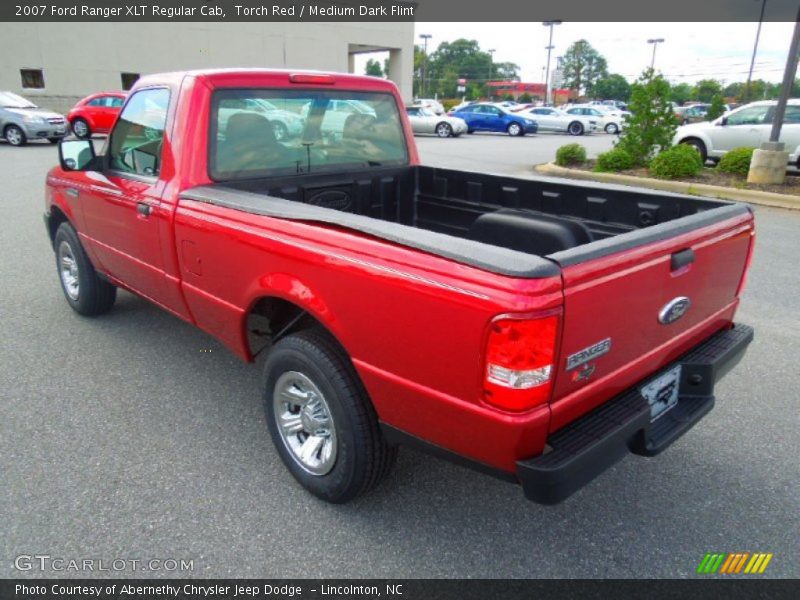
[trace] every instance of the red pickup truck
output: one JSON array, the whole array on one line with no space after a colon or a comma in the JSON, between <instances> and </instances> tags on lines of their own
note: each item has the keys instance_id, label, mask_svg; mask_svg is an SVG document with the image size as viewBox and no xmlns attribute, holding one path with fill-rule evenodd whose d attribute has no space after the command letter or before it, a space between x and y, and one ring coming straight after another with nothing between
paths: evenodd
<instances>
[{"instance_id":1,"label":"red pickup truck","mask_svg":"<svg viewBox=\"0 0 800 600\"><path fill-rule=\"evenodd\" d=\"M144 76L131 91L101 154L90 140L66 140L60 146L60 164L47 175L45 219L66 301L79 314L91 316L111 310L118 287L132 291L214 336L247 362L264 355L263 397L268 428L278 453L294 477L309 491L331 502L344 502L372 488L392 468L398 445L413 444L522 486L529 500L554 504L570 495L627 453L655 456L713 408L715 383L741 359L754 331L733 321L754 244L754 218L748 206L704 198L544 178L518 178L421 166L399 92L391 82L354 75L262 70L207 70Z\"/></svg>"}]
</instances>

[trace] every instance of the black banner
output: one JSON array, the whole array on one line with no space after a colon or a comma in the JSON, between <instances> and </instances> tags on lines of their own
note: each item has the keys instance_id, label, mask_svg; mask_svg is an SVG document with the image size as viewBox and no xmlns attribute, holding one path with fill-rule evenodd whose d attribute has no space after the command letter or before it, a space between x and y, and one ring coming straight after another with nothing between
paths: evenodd
<instances>
[{"instance_id":1,"label":"black banner","mask_svg":"<svg viewBox=\"0 0 800 600\"><path fill-rule=\"evenodd\" d=\"M102 579L90 580L65 579L59 580L0 580L0 597L4 600L221 600L268 600L300 598L323 600L393 598L397 600L530 600L607 599L650 598L684 600L688 598L717 598L721 600L760 599L778 600L796 598L800 595L798 580L749 579L661 580L408 580L183 580L177 579L143 580Z\"/></svg>"},{"instance_id":2,"label":"black banner","mask_svg":"<svg viewBox=\"0 0 800 600\"><path fill-rule=\"evenodd\" d=\"M370 0L207 0L28 0L3 0L0 4L0 21L34 22L39 21L59 22L80 21L110 22L183 21L273 22L291 21L324 22L351 21L488 22L534 22L548 20L583 22L714 22L758 21L762 3L749 0L674 0L654 1L632 0L604 0L600 2L533 2L518 0ZM795 21L799 0L769 0L766 4L764 21Z\"/></svg>"}]
</instances>

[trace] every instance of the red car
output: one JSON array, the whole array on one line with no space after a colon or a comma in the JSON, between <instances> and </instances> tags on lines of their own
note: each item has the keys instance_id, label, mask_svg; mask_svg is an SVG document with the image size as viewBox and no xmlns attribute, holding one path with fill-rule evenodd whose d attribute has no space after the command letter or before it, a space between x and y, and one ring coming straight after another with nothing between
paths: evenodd
<instances>
[{"instance_id":1,"label":"red car","mask_svg":"<svg viewBox=\"0 0 800 600\"><path fill-rule=\"evenodd\" d=\"M128 95L124 92L101 92L87 97L78 102L67 115L67 119L74 134L81 138L88 138L95 134L104 134L110 131Z\"/></svg>"},{"instance_id":2,"label":"red car","mask_svg":"<svg viewBox=\"0 0 800 600\"><path fill-rule=\"evenodd\" d=\"M528 498L548 504L564 499L629 452L650 457L661 452L712 411L717 381L734 367L753 338L753 329L734 322L754 244L754 216L746 204L635 188L555 179L518 178L421 166L401 95L391 81L354 75L260 70L209 70L146 76L134 86L101 156L90 139L61 142L60 164L47 175L45 219L65 300L79 315L96 316L113 308L118 287L130 290L217 338L245 362L264 357L260 392L275 450L300 485L329 502L345 502L369 490L391 470L399 444L411 444L521 485ZM303 135L278 140L268 112L252 109L262 100L299 115ZM333 107L342 103L360 107L345 118ZM163 415L190 408L164 402ZM169 389L168 368L153 372ZM650 479L629 482L630 487L655 485ZM663 460L683 460L681 451Z\"/></svg>"}]
</instances>

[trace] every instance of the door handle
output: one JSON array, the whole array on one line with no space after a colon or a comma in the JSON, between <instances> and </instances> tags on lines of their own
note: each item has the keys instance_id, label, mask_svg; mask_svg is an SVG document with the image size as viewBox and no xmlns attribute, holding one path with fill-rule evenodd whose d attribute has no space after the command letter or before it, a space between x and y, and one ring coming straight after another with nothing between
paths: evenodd
<instances>
[{"instance_id":1,"label":"door handle","mask_svg":"<svg viewBox=\"0 0 800 600\"><path fill-rule=\"evenodd\" d=\"M152 213L153 208L150 204L143 202L139 202L137 205L137 213L142 216L149 217Z\"/></svg>"}]
</instances>

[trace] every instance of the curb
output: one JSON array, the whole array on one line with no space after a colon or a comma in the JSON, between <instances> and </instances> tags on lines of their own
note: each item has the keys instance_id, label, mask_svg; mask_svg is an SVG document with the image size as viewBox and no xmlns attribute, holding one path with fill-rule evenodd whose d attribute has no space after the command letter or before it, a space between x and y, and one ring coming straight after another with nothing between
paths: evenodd
<instances>
[{"instance_id":1,"label":"curb","mask_svg":"<svg viewBox=\"0 0 800 600\"><path fill-rule=\"evenodd\" d=\"M800 210L800 197L791 195L751 190L747 190L704 184L670 181L611 173L599 173L561 167L551 162L534 166L536 172L546 175L635 186L698 196L709 196L714 198L745 202L752 204L795 210Z\"/></svg>"}]
</instances>

